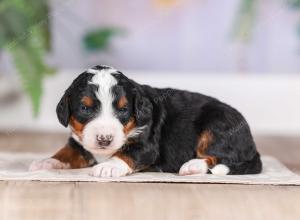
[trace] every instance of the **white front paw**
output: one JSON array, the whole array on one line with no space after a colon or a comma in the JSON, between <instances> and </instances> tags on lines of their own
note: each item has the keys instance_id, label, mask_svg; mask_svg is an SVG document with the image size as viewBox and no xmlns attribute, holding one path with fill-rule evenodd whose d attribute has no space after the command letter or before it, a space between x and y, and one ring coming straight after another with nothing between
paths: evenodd
<instances>
[{"instance_id":1,"label":"white front paw","mask_svg":"<svg viewBox=\"0 0 300 220\"><path fill-rule=\"evenodd\" d=\"M30 166L29 169L29 171L43 170L56 169L69 169L70 167L70 165L66 163L64 163L56 159L52 158L49 158L45 159L37 161L33 161Z\"/></svg>"},{"instance_id":2,"label":"white front paw","mask_svg":"<svg viewBox=\"0 0 300 220\"><path fill-rule=\"evenodd\" d=\"M92 168L92 175L96 177L119 177L124 176L128 174L132 173L132 169L127 165L127 163L120 159L116 157L113 157L104 162L97 165Z\"/></svg>"}]
</instances>

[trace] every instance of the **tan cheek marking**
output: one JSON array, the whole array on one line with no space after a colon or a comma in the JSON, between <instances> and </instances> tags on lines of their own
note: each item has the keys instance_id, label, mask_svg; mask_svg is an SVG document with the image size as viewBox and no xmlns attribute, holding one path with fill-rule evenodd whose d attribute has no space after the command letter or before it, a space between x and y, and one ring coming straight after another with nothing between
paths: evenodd
<instances>
[{"instance_id":1,"label":"tan cheek marking","mask_svg":"<svg viewBox=\"0 0 300 220\"><path fill-rule=\"evenodd\" d=\"M128 123L124 125L123 130L124 134L127 135L130 131L136 127L135 119L133 117L129 119Z\"/></svg>"},{"instance_id":2,"label":"tan cheek marking","mask_svg":"<svg viewBox=\"0 0 300 220\"><path fill-rule=\"evenodd\" d=\"M198 158L202 158L206 160L206 161L209 166L213 166L216 165L217 161L217 158L213 156L207 155L205 152L209 146L213 141L213 135L210 131L206 130L200 135L198 143L197 152L196 150L197 156Z\"/></svg>"},{"instance_id":3,"label":"tan cheek marking","mask_svg":"<svg viewBox=\"0 0 300 220\"><path fill-rule=\"evenodd\" d=\"M93 106L93 99L91 97L85 96L81 99L81 101L84 105L89 107Z\"/></svg>"},{"instance_id":4,"label":"tan cheek marking","mask_svg":"<svg viewBox=\"0 0 300 220\"><path fill-rule=\"evenodd\" d=\"M135 170L135 164L133 160L133 159L128 156L124 155L122 152L118 152L113 155L113 156L117 157L122 160L133 170Z\"/></svg>"},{"instance_id":5,"label":"tan cheek marking","mask_svg":"<svg viewBox=\"0 0 300 220\"><path fill-rule=\"evenodd\" d=\"M119 109L125 107L127 105L128 101L125 96L122 96L119 100L117 104L117 106Z\"/></svg>"},{"instance_id":6,"label":"tan cheek marking","mask_svg":"<svg viewBox=\"0 0 300 220\"><path fill-rule=\"evenodd\" d=\"M81 154L70 146L68 145L66 145L66 146L56 153L52 158L54 158L62 162L70 165L70 168L74 169L75 168L82 168L87 167L89 166L89 162L86 160L84 158Z\"/></svg>"},{"instance_id":7,"label":"tan cheek marking","mask_svg":"<svg viewBox=\"0 0 300 220\"><path fill-rule=\"evenodd\" d=\"M71 115L70 123L72 131L78 136L81 141L82 139L82 132L84 128L85 125L79 122L72 116Z\"/></svg>"}]
</instances>

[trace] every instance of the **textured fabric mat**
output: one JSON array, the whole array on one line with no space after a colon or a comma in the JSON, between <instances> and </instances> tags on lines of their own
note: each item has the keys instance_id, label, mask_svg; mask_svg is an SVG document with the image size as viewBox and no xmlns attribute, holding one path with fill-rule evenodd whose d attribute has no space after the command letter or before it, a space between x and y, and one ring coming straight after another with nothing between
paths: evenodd
<instances>
[{"instance_id":1,"label":"textured fabric mat","mask_svg":"<svg viewBox=\"0 0 300 220\"><path fill-rule=\"evenodd\" d=\"M263 166L263 171L261 174L253 175L236 175L218 176L210 174L206 174L186 176L178 176L177 174L167 173L138 173L123 177L117 178L98 178L90 176L89 175L90 168L67 170L48 170L29 172L28 167L33 160L37 160L49 157L49 155L28 153L0 153L0 180L23 180L46 181L73 181L96 182L151 182L184 183L224 183L247 184L261 184L268 185L266 184L279 185L300 185L300 177L289 170L275 158L267 156L262 156Z\"/></svg>"}]
</instances>

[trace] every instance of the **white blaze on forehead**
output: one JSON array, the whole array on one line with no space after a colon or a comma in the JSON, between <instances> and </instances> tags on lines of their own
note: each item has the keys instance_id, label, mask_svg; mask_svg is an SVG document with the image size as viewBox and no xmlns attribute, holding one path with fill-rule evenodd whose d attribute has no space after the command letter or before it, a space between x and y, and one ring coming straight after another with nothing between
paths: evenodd
<instances>
[{"instance_id":1,"label":"white blaze on forehead","mask_svg":"<svg viewBox=\"0 0 300 220\"><path fill-rule=\"evenodd\" d=\"M96 95L99 100L100 100L102 108L101 110L101 114L108 116L108 114L112 115L113 114L112 107L112 103L114 98L111 89L113 86L117 84L117 81L114 76L110 75L116 72L116 70L112 68L108 68L110 69L105 69L99 70L91 69L87 70L87 72L95 74L92 79L90 83L98 86L98 90L96 91Z\"/></svg>"},{"instance_id":2,"label":"white blaze on forehead","mask_svg":"<svg viewBox=\"0 0 300 220\"><path fill-rule=\"evenodd\" d=\"M95 92L96 97L100 101L101 105L99 115L92 120L88 123L86 125L83 131L83 147L89 151L95 154L99 154L103 155L110 156L123 146L125 139L125 135L123 131L123 126L119 120L116 116L114 112L113 106L114 96L111 88L117 84L117 80L111 73L117 73L116 69L110 68L105 68L101 70L91 69L87 70L88 74L89 73L95 74L94 75L89 83L97 86L98 88ZM109 147L105 148L106 149L100 148L97 142L97 136L102 136L112 135L113 139Z\"/></svg>"}]
</instances>

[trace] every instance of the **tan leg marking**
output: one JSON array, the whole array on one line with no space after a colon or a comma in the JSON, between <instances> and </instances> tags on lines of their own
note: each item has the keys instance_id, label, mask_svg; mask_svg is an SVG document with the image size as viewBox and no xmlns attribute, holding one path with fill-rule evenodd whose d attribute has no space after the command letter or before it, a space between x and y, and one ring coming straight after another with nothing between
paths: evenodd
<instances>
[{"instance_id":1,"label":"tan leg marking","mask_svg":"<svg viewBox=\"0 0 300 220\"><path fill-rule=\"evenodd\" d=\"M206 151L209 146L213 141L213 135L210 131L206 130L201 134L199 138L198 145L196 153L197 153L197 158L205 159L209 167L211 167L217 164L217 158L213 156L208 155L207 156Z\"/></svg>"},{"instance_id":2,"label":"tan leg marking","mask_svg":"<svg viewBox=\"0 0 300 220\"><path fill-rule=\"evenodd\" d=\"M125 155L121 152L118 152L113 155L113 156L117 157L122 160L133 170L135 170L135 164L131 157Z\"/></svg>"},{"instance_id":3,"label":"tan leg marking","mask_svg":"<svg viewBox=\"0 0 300 220\"><path fill-rule=\"evenodd\" d=\"M53 156L52 157L64 163L69 164L70 164L70 168L82 168L89 167L89 161L88 161L82 156L80 152L68 145L65 146L65 147L60 150Z\"/></svg>"}]
</instances>

